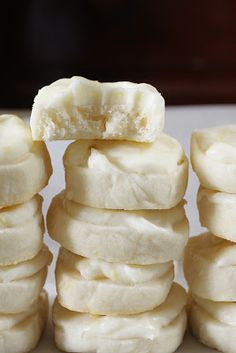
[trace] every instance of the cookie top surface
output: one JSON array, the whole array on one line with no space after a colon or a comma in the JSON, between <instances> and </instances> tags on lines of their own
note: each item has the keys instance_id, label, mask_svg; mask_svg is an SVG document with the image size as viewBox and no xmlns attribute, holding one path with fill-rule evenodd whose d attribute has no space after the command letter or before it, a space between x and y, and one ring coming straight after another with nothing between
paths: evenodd
<instances>
[{"instance_id":1,"label":"cookie top surface","mask_svg":"<svg viewBox=\"0 0 236 353\"><path fill-rule=\"evenodd\" d=\"M65 166L78 166L92 168L96 168L104 170L112 170L128 173L150 174L157 173L163 174L170 173L178 168L185 160L184 152L180 144L173 138L163 133L161 133L155 142L150 144L125 141L120 142L118 141L84 140L74 142L68 147L64 156L64 162Z\"/></svg>"}]
</instances>

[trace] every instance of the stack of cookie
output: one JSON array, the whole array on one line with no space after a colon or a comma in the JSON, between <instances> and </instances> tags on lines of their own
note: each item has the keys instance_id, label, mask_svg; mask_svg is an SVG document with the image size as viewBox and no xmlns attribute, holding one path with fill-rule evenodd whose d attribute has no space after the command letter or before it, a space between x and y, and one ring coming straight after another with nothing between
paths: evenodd
<instances>
[{"instance_id":1,"label":"stack of cookie","mask_svg":"<svg viewBox=\"0 0 236 353\"><path fill-rule=\"evenodd\" d=\"M144 84L135 84L127 82L109 83L99 83L79 77L60 80L41 90L35 100L31 120L34 139L75 139L76 141L69 145L64 156L66 189L54 198L49 209L47 220L49 235L62 245L57 262L56 279L58 296L54 305L53 316L55 328L55 342L59 349L70 352L89 352L94 351L106 353L115 352L155 352L170 353L175 351L181 342L185 331L186 321L185 307L186 299L185 291L178 284L173 284L174 270L173 261L181 257L188 237L188 222L185 215L183 197L186 188L188 169L187 160L181 147L177 141L161 132L164 124L164 100L154 87Z\"/></svg>"},{"instance_id":2,"label":"stack of cookie","mask_svg":"<svg viewBox=\"0 0 236 353\"><path fill-rule=\"evenodd\" d=\"M199 340L208 346L226 353L234 353L236 349L235 339L236 319L236 214L236 125L228 125L201 130L194 133L192 137L191 148L191 154L192 164L201 184L198 194L198 205L201 224L210 231L191 239L186 249L185 264L185 274L190 288L191 296L189 307L190 326L193 333Z\"/></svg>"},{"instance_id":3,"label":"stack of cookie","mask_svg":"<svg viewBox=\"0 0 236 353\"><path fill-rule=\"evenodd\" d=\"M50 158L44 142L33 142L30 129L21 119L13 115L0 115L0 122L0 253L0 352L5 353L21 353L30 351L37 345L47 319L47 295L43 288L47 273L47 267L51 261L51 254L43 242L44 225L42 211L42 197L36 194L47 185L51 172Z\"/></svg>"}]
</instances>

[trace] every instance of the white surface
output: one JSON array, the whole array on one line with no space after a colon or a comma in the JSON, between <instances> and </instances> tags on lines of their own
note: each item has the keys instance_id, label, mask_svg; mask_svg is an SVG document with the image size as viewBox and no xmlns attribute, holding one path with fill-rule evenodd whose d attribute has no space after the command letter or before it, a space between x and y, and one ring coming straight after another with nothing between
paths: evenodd
<instances>
[{"instance_id":1,"label":"white surface","mask_svg":"<svg viewBox=\"0 0 236 353\"><path fill-rule=\"evenodd\" d=\"M177 139L183 146L189 157L189 144L192 131L196 129L217 125L232 123L236 123L236 105L230 106L201 106L179 107L171 107L166 109L166 122L164 131ZM42 193L45 199L44 206L45 212L52 197L64 187L64 174L62 162L62 156L65 149L69 142L49 142L48 146L51 156L53 164L54 172L49 185ZM193 235L199 234L202 229L199 223L196 205L196 194L199 183L190 166L189 175L189 183L186 196L188 203L187 208L187 213L190 223L190 234ZM184 342L176 353L205 353L216 352L206 348L189 335L186 335ZM50 270L46 288L48 290L51 300L55 295L54 277L53 273L58 246L46 234L46 242L54 254L54 260ZM50 325L43 338L39 346L33 353L54 353L59 352L54 346L53 342L52 329ZM16 112L21 116L26 116L25 112ZM182 276L180 274L178 277L183 284ZM5 114L11 111L4 111Z\"/></svg>"}]
</instances>

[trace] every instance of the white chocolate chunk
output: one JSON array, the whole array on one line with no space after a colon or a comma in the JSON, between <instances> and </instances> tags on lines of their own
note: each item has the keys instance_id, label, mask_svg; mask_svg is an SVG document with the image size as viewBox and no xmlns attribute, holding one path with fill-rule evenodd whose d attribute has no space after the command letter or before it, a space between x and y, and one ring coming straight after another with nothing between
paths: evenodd
<instances>
[{"instance_id":1,"label":"white chocolate chunk","mask_svg":"<svg viewBox=\"0 0 236 353\"><path fill-rule=\"evenodd\" d=\"M220 192L215 191L200 187L198 194L198 206L201 225L209 229L211 233L219 237L224 238L233 242L236 242L236 194L232 194Z\"/></svg>"},{"instance_id":2,"label":"white chocolate chunk","mask_svg":"<svg viewBox=\"0 0 236 353\"><path fill-rule=\"evenodd\" d=\"M106 263L100 260L95 261L83 258L73 254L64 249L61 249L57 264L56 273L56 278L58 297L60 304L66 308L75 311L106 315L131 314L138 313L151 310L162 303L166 298L169 292L174 276L174 272L173 263L161 264L155 265L157 271L154 271L154 265L138 266ZM131 280L131 274L137 272L139 280ZM83 276L84 270L83 266L86 261L86 274L93 278L87 278ZM127 275L122 275L122 269ZM120 272L115 270L120 267Z\"/></svg>"},{"instance_id":3,"label":"white chocolate chunk","mask_svg":"<svg viewBox=\"0 0 236 353\"><path fill-rule=\"evenodd\" d=\"M98 141L94 140L84 141L77 141L69 145L65 153L64 158L66 185L66 192L67 198L85 205L98 208L135 210L142 209L168 209L174 207L180 202L184 195L186 188L188 176L188 163L181 145L174 139L169 136L164 134L160 134L157 140L151 144L144 144L132 142L106 141Z\"/></svg>"},{"instance_id":4,"label":"white chocolate chunk","mask_svg":"<svg viewBox=\"0 0 236 353\"><path fill-rule=\"evenodd\" d=\"M236 193L236 125L227 125L223 126L213 127L200 130L193 133L191 143L191 159L193 168L197 175L201 183L205 188L230 193Z\"/></svg>"},{"instance_id":5,"label":"white chocolate chunk","mask_svg":"<svg viewBox=\"0 0 236 353\"><path fill-rule=\"evenodd\" d=\"M30 129L21 119L13 115L0 115L0 186L0 208L14 205L28 201L43 188L47 185L49 179L52 172L50 158L46 146L43 142L33 142L32 139Z\"/></svg>"},{"instance_id":6,"label":"white chocolate chunk","mask_svg":"<svg viewBox=\"0 0 236 353\"><path fill-rule=\"evenodd\" d=\"M214 236L209 233L205 233L198 236L191 238L185 250L184 269L186 279L192 293L200 297L215 301L236 301L236 284L234 279L236 275L236 244Z\"/></svg>"},{"instance_id":7,"label":"white chocolate chunk","mask_svg":"<svg viewBox=\"0 0 236 353\"><path fill-rule=\"evenodd\" d=\"M165 302L152 311L146 312L141 314L124 316L96 316L69 311L61 306L57 302L54 304L53 317L55 328L55 340L58 348L67 352L79 352L84 353L93 351L99 353L108 353L112 352L117 353L170 353L175 351L182 341L186 326L186 316L185 312L186 296L185 291L179 285L174 284Z\"/></svg>"},{"instance_id":8,"label":"white chocolate chunk","mask_svg":"<svg viewBox=\"0 0 236 353\"><path fill-rule=\"evenodd\" d=\"M42 210L42 198L39 194L33 197L33 198L26 202L18 205L0 209L0 266L5 265L9 265L28 260L34 257L39 252L42 247L44 228Z\"/></svg>"},{"instance_id":9,"label":"white chocolate chunk","mask_svg":"<svg viewBox=\"0 0 236 353\"><path fill-rule=\"evenodd\" d=\"M34 349L37 345L47 321L48 311L48 300L47 295L44 290L35 304L29 305L26 311L18 314L0 314L0 353L23 353L28 352Z\"/></svg>"},{"instance_id":10,"label":"white chocolate chunk","mask_svg":"<svg viewBox=\"0 0 236 353\"><path fill-rule=\"evenodd\" d=\"M85 257L104 260L108 262L112 262L132 264L151 264L167 262L178 259L182 256L184 247L186 245L188 237L188 223L184 209L184 201L173 209L167 210L127 211L98 209L85 206L66 199L65 194L62 192L54 198L50 206L47 217L47 225L50 236L64 247L72 252Z\"/></svg>"},{"instance_id":11,"label":"white chocolate chunk","mask_svg":"<svg viewBox=\"0 0 236 353\"><path fill-rule=\"evenodd\" d=\"M235 313L235 303L220 303L207 301L200 298L196 298L195 295L190 304L188 312L189 313L188 317L190 329L194 336L200 340L204 344L211 348L216 349L223 353L235 353L236 348L235 341L235 331L236 327L235 316L233 322L231 319Z\"/></svg>"},{"instance_id":12,"label":"white chocolate chunk","mask_svg":"<svg viewBox=\"0 0 236 353\"><path fill-rule=\"evenodd\" d=\"M101 83L97 81L93 81L80 77L73 77L69 79L61 79L48 86L43 87L35 98L31 116L31 127L34 140L55 140L88 139L107 139L130 140L145 142L152 142L162 130L164 125L164 111L165 105L164 100L160 93L153 87L147 84L138 84L127 82Z\"/></svg>"}]
</instances>

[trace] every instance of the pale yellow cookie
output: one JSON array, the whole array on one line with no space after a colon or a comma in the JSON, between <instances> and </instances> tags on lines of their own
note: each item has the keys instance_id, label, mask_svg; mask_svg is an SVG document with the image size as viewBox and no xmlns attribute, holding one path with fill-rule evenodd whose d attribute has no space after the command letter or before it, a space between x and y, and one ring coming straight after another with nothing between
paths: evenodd
<instances>
[{"instance_id":1,"label":"pale yellow cookie","mask_svg":"<svg viewBox=\"0 0 236 353\"><path fill-rule=\"evenodd\" d=\"M86 79L82 77L73 77L69 79L61 79L48 86L43 87L35 98L31 118L31 126L34 140L108 139L129 140L147 142L154 141L164 125L164 111L165 105L164 100L160 93L152 86L147 84L138 84L126 82L103 83Z\"/></svg>"},{"instance_id":2,"label":"pale yellow cookie","mask_svg":"<svg viewBox=\"0 0 236 353\"><path fill-rule=\"evenodd\" d=\"M65 309L56 301L54 305L53 316L55 335L55 343L59 349L68 352L78 352L85 353L89 352L106 353L170 353L175 352L179 345L181 344L186 327L186 315L185 310L186 298L186 294L183 288L176 284L174 284L165 302L153 310L141 314L122 316L101 316L78 313Z\"/></svg>"},{"instance_id":3,"label":"pale yellow cookie","mask_svg":"<svg viewBox=\"0 0 236 353\"><path fill-rule=\"evenodd\" d=\"M26 202L46 186L50 177L52 170L50 159L45 143L41 142L33 142L29 126L22 120L16 116L12 115L1 115L0 118L0 198L0 208Z\"/></svg>"},{"instance_id":4,"label":"pale yellow cookie","mask_svg":"<svg viewBox=\"0 0 236 353\"><path fill-rule=\"evenodd\" d=\"M142 266L113 263L108 263L102 260L95 260L87 259L71 253L62 248L59 255L56 271L56 279L58 298L59 303L63 306L71 310L81 312L87 312L95 314L110 315L133 314L151 310L165 301L171 287L174 276L174 269L173 262L151 265Z\"/></svg>"},{"instance_id":5,"label":"pale yellow cookie","mask_svg":"<svg viewBox=\"0 0 236 353\"><path fill-rule=\"evenodd\" d=\"M193 168L199 178L200 184L209 189L230 193L236 193L236 124L234 125L230 125L218 126L200 130L193 133L191 141L191 160Z\"/></svg>"},{"instance_id":6,"label":"pale yellow cookie","mask_svg":"<svg viewBox=\"0 0 236 353\"><path fill-rule=\"evenodd\" d=\"M17 205L0 209L0 265L9 265L28 260L34 257L39 252L42 247L43 241L44 227L42 211L42 203L43 199L40 195L36 195L27 202Z\"/></svg>"},{"instance_id":7,"label":"pale yellow cookie","mask_svg":"<svg viewBox=\"0 0 236 353\"><path fill-rule=\"evenodd\" d=\"M48 314L48 300L47 295L45 291L42 291L39 298L34 304L27 306L29 307L25 311L18 314L0 314L0 334L1 338L0 343L0 353L23 353L28 352L34 349L37 345L42 334L44 327L46 326Z\"/></svg>"},{"instance_id":8,"label":"pale yellow cookie","mask_svg":"<svg viewBox=\"0 0 236 353\"><path fill-rule=\"evenodd\" d=\"M67 198L85 205L98 208L135 210L144 209L168 209L177 205L182 199L186 190L188 175L188 163L182 147L174 138L162 133L154 143L147 144L123 141L113 141L85 140L77 141L69 145L65 153L64 158L66 185L66 192Z\"/></svg>"},{"instance_id":9,"label":"pale yellow cookie","mask_svg":"<svg viewBox=\"0 0 236 353\"><path fill-rule=\"evenodd\" d=\"M0 313L19 313L27 310L30 305L36 302L45 282L47 274L47 267L50 263L53 257L45 245L40 252L33 259L10 266L0 266Z\"/></svg>"},{"instance_id":10,"label":"pale yellow cookie","mask_svg":"<svg viewBox=\"0 0 236 353\"><path fill-rule=\"evenodd\" d=\"M124 211L122 210L107 210L88 207L68 200L63 192L54 198L49 208L47 219L47 225L50 236L70 251L88 258L101 259L110 262L114 262L132 264L150 264L161 263L179 259L183 256L183 251L188 239L188 221L185 214L184 207L184 202L169 210Z\"/></svg>"},{"instance_id":11,"label":"pale yellow cookie","mask_svg":"<svg viewBox=\"0 0 236 353\"><path fill-rule=\"evenodd\" d=\"M236 242L236 194L232 194L215 191L200 187L198 194L198 205L200 220L202 226L208 228L210 232L219 237L224 238L233 242Z\"/></svg>"},{"instance_id":12,"label":"pale yellow cookie","mask_svg":"<svg viewBox=\"0 0 236 353\"><path fill-rule=\"evenodd\" d=\"M236 244L215 236L209 233L205 233L198 236L190 238L189 242L185 249L184 270L187 281L191 291L197 296L215 301L236 301Z\"/></svg>"},{"instance_id":13,"label":"pale yellow cookie","mask_svg":"<svg viewBox=\"0 0 236 353\"><path fill-rule=\"evenodd\" d=\"M235 342L236 318L236 302L215 302L194 296L190 302L188 309L189 323L190 329L194 336L200 340L204 344L211 348L216 349L223 353L235 353L236 349Z\"/></svg>"}]
</instances>

